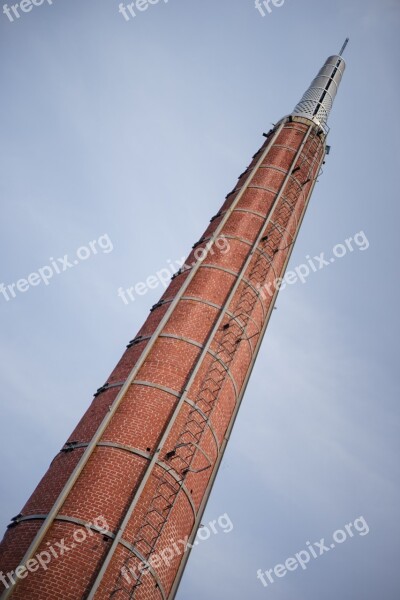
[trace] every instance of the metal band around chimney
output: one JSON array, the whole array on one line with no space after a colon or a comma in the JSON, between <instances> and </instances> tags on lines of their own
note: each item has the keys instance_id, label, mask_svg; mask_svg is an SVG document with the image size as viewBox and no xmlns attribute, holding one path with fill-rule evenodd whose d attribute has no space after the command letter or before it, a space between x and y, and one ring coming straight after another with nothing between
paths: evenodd
<instances>
[{"instance_id":1,"label":"metal band around chimney","mask_svg":"<svg viewBox=\"0 0 400 600\"><path fill-rule=\"evenodd\" d=\"M25 564L28 559L32 557L39 546L75 484L82 471L101 438L105 430L116 411L130 385L136 376L175 308L188 287L199 267L200 263L196 263L179 290L176 297L163 316L152 337L129 375L127 380L110 407L110 409L101 422L90 443L79 460L60 493L45 521L35 536L22 559L21 564ZM234 201L221 220L213 235L213 242L215 242L233 211L253 178L253 172L246 181L240 193L236 195ZM289 120L285 117L278 125L261 154L257 164L260 165ZM4 592L3 599L7 598L15 588L15 584ZM107 566L109 558L107 558L101 570L100 577ZM93 585L93 591L98 588L99 577ZM139 487L143 487L143 483L148 475L145 474ZM152 463L148 466L152 468Z\"/></svg>"},{"instance_id":2,"label":"metal band around chimney","mask_svg":"<svg viewBox=\"0 0 400 600\"><path fill-rule=\"evenodd\" d=\"M225 311L222 311L209 335L207 344L200 355L196 365L193 369L184 391L165 430L160 443L160 449L164 446L171 430L180 411L181 407L202 363L202 361L207 352L208 348L220 326L225 315ZM149 478L156 459L154 458L143 477L140 484L121 524L120 529L120 537L128 523L135 508L142 492ZM304 136L298 151L293 159L286 176L274 200L274 208L278 205L282 193L303 150L310 135L312 128L310 124L303 133ZM114 554L117 543L117 537L113 543L94 582L91 590L86 600L93 600L103 577ZM251 251L241 270L242 276L236 276L236 280L226 301L224 307L228 308L251 262L253 255ZM192 272L185 281L180 291L180 296L184 296ZM257 238L254 243L254 249L258 246L262 238L265 226L263 226ZM269 144L265 149L259 160L259 165L261 164L273 144ZM285 118L278 128L273 139L280 133L287 121ZM252 178L252 174L246 183L250 184ZM199 268L203 263L197 263L195 268ZM236 202L240 196L239 194L234 201ZM226 216L231 214L228 210ZM157 335L163 332L159 331ZM134 371L137 372L135 367Z\"/></svg>"}]
</instances>

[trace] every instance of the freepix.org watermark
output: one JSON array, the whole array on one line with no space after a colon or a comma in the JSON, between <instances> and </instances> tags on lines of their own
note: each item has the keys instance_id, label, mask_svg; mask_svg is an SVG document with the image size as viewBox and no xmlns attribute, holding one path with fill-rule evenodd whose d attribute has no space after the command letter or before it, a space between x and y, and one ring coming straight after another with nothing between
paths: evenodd
<instances>
[{"instance_id":1,"label":"freepix.org watermark","mask_svg":"<svg viewBox=\"0 0 400 600\"><path fill-rule=\"evenodd\" d=\"M77 249L74 257L70 258L67 253L61 258L54 259L52 256L49 260L49 264L39 268L25 278L20 279L15 283L8 284L0 283L0 293L7 302L17 297L17 293L26 293L31 287L35 287L43 283L47 286L54 277L78 265L92 256L97 255L100 251L105 254L110 253L114 247L107 233L90 242L88 244Z\"/></svg>"},{"instance_id":2,"label":"freepix.org watermark","mask_svg":"<svg viewBox=\"0 0 400 600\"><path fill-rule=\"evenodd\" d=\"M148 574L150 567L157 569L163 564L168 568L175 558L180 556L200 543L209 539L211 534L218 535L220 529L224 534L229 533L233 530L233 524L228 514L226 513L211 521L206 525L201 525L197 532L196 537L192 545L188 542L189 536L171 543L168 547L164 548L160 553L153 553L148 560L148 562L141 562L135 567L122 566L121 573L126 581L130 584L144 575Z\"/></svg>"},{"instance_id":3,"label":"freepix.org watermark","mask_svg":"<svg viewBox=\"0 0 400 600\"><path fill-rule=\"evenodd\" d=\"M10 22L14 22L15 19L19 19L23 13L27 13L32 11L34 7L38 7L44 4L52 5L54 0L21 0L21 2L8 6L8 4L3 4L3 12L8 18Z\"/></svg>"},{"instance_id":4,"label":"freepix.org watermark","mask_svg":"<svg viewBox=\"0 0 400 600\"><path fill-rule=\"evenodd\" d=\"M202 262L207 256L215 254L214 246L223 254L228 253L230 249L229 240L222 235L215 240L214 245L210 242L204 247L195 248L194 255L196 262L191 265L185 265L186 257L172 261L169 259L167 260L168 268L162 268L154 274L147 277L146 281L141 281L130 287L124 290L121 286L117 291L117 295L121 298L125 305L135 301L135 296L142 296L148 293L149 289L155 289L161 285L165 288L167 288L172 276L180 269L182 271L190 269L198 262Z\"/></svg>"},{"instance_id":5,"label":"freepix.org watermark","mask_svg":"<svg viewBox=\"0 0 400 600\"><path fill-rule=\"evenodd\" d=\"M141 12L147 11L148 8L152 5L158 4L162 1L167 4L169 0L136 0L126 5L122 1L119 5L119 13L123 16L126 21L133 19Z\"/></svg>"},{"instance_id":6,"label":"freepix.org watermark","mask_svg":"<svg viewBox=\"0 0 400 600\"><path fill-rule=\"evenodd\" d=\"M365 536L370 532L369 527L363 516L359 516L354 522L346 524L343 529L339 529L334 532L332 536L332 541L325 542L325 538L321 538L318 542L311 543L307 540L306 545L307 549L303 549L296 553L291 557L287 558L285 562L275 565L275 567L265 571L258 569L257 573L257 577L265 588L276 582L277 578L282 578L286 576L288 572L294 571L300 568L305 571L312 559L316 559L334 549L356 535Z\"/></svg>"},{"instance_id":7,"label":"freepix.org watermark","mask_svg":"<svg viewBox=\"0 0 400 600\"><path fill-rule=\"evenodd\" d=\"M370 244L364 232L363 230L353 236L348 238L342 243L336 244L332 250L332 256L327 258L324 251L313 257L306 255L306 262L299 265L292 270L287 271L283 278L276 278L273 282L268 282L263 285L258 284L257 288L264 299L268 296L272 297L276 290L281 291L288 285L293 285L298 282L305 283L310 275L319 271L333 264L338 260L353 252L357 249L361 251L365 251L369 248Z\"/></svg>"},{"instance_id":8,"label":"freepix.org watermark","mask_svg":"<svg viewBox=\"0 0 400 600\"><path fill-rule=\"evenodd\" d=\"M10 589L10 585L16 584L17 579L25 579L31 573L36 572L40 568L47 571L49 565L52 560L57 559L72 551L77 545L82 543L86 540L88 536L93 536L97 533L106 534L109 529L107 522L103 516L99 516L94 520L93 524L88 523L83 527L75 530L71 540L66 541L64 537L60 541L52 543L46 542L47 549L40 552L33 558L26 561L26 564L17 566L15 570L5 574L0 570L0 580L6 589Z\"/></svg>"},{"instance_id":9,"label":"freepix.org watermark","mask_svg":"<svg viewBox=\"0 0 400 600\"><path fill-rule=\"evenodd\" d=\"M259 12L262 17L263 17L267 16L266 15L265 9L269 14L271 14L273 10L271 6L279 8L285 3L285 0L255 0L255 7Z\"/></svg>"}]
</instances>

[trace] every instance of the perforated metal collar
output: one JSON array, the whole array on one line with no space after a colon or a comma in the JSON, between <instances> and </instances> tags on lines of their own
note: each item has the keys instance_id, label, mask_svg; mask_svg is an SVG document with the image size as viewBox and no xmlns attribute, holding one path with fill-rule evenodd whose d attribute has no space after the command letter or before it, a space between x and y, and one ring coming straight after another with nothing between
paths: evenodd
<instances>
[{"instance_id":1,"label":"perforated metal collar","mask_svg":"<svg viewBox=\"0 0 400 600\"><path fill-rule=\"evenodd\" d=\"M327 124L328 118L342 78L346 65L344 60L341 55L334 55L329 57L308 89L303 96L301 100L296 106L292 114L306 118L313 121L324 128Z\"/></svg>"}]
</instances>

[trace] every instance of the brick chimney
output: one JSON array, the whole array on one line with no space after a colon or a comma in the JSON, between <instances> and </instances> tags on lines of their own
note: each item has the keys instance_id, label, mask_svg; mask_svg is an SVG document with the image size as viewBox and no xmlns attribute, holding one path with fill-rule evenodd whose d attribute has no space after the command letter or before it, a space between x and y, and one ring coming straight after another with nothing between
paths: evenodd
<instances>
[{"instance_id":1,"label":"brick chimney","mask_svg":"<svg viewBox=\"0 0 400 600\"><path fill-rule=\"evenodd\" d=\"M265 140L191 252L184 267L175 276L103 386L97 392L89 408L53 462L24 508L9 526L1 546L1 597L17 600L128 600L173 600L189 553L175 552L168 562L162 559L179 539L193 542L245 392L295 242L326 153L327 119L345 67L341 54L330 57L292 114L279 121L265 136Z\"/></svg>"}]
</instances>

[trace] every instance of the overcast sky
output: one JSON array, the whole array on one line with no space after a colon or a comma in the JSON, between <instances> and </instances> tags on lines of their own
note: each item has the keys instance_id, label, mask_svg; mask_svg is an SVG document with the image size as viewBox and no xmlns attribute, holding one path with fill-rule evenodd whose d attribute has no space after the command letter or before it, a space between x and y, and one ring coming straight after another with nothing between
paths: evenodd
<instances>
[{"instance_id":1,"label":"overcast sky","mask_svg":"<svg viewBox=\"0 0 400 600\"><path fill-rule=\"evenodd\" d=\"M334 246L362 231L369 242L320 271L281 292L203 521L203 524L227 512L235 527L231 533L214 535L193 551L177 600L264 599L277 600L398 599L399 479L398 275L399 237L398 165L399 161L398 81L400 0L288 0L262 17L251 0L164 0L126 22L116 0L48 0L12 21L0 13L2 104L1 178L2 216L0 227L1 264L0 283L11 284L100 237L104 248L48 281L0 299L1 326L0 363L2 406L1 465L1 530L17 514L110 371L162 292L161 286L126 305L117 294L187 253L263 141L262 133L293 108L328 55L338 52L347 34L352 38L346 53L347 68L330 121L332 150L315 191L291 260L291 269L324 251L330 257ZM369 534L356 536L265 588L256 576L257 569L268 570L315 542L362 516L369 527Z\"/></svg>"}]
</instances>

